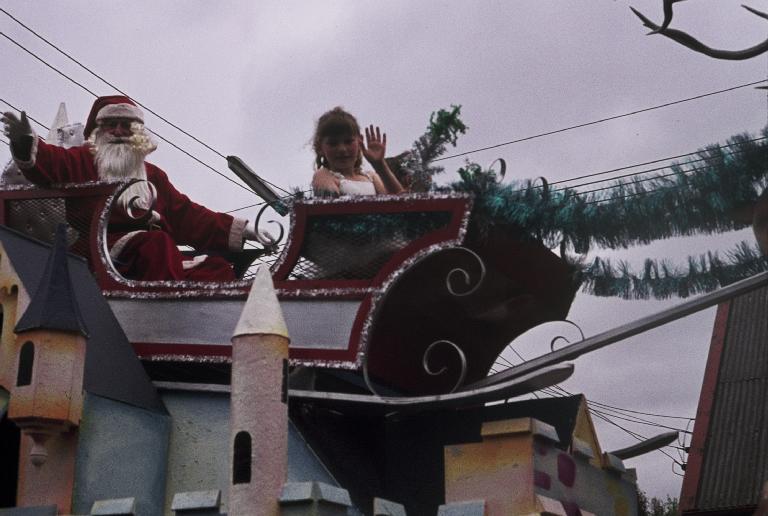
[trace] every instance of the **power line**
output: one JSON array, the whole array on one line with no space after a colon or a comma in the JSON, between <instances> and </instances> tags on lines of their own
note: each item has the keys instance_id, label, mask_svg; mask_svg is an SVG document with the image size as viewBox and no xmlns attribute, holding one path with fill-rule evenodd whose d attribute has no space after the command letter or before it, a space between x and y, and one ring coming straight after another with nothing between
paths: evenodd
<instances>
[{"instance_id":1,"label":"power line","mask_svg":"<svg viewBox=\"0 0 768 516\"><path fill-rule=\"evenodd\" d=\"M255 207L262 206L268 202L262 201L260 202L244 206L237 208L224 212L225 213L232 213ZM300 194L301 195L311 192L313 190L309 189L307 190L301 190L297 192L293 193L280 197L281 200L293 198Z\"/></svg>"},{"instance_id":2,"label":"power line","mask_svg":"<svg viewBox=\"0 0 768 516\"><path fill-rule=\"evenodd\" d=\"M198 158L176 144L155 131L147 128L148 131L181 152L201 165L207 168L216 174L250 193L254 193L251 189L239 183ZM52 70L83 89L95 97L100 96L71 77L56 68L48 63L40 57L17 42L12 39L4 33L0 31L0 35L4 37L9 41L20 48ZM263 180L276 188L288 193L285 189L273 184L262 178Z\"/></svg>"},{"instance_id":3,"label":"power line","mask_svg":"<svg viewBox=\"0 0 768 516\"><path fill-rule=\"evenodd\" d=\"M134 98L124 91L95 72L78 60L49 40L21 21L6 10L0 7L0 11L20 25L25 29L88 72L94 77L123 95L128 96L140 106L157 117L213 152L226 160L226 158L223 154L178 126L168 120Z\"/></svg>"},{"instance_id":4,"label":"power line","mask_svg":"<svg viewBox=\"0 0 768 516\"><path fill-rule=\"evenodd\" d=\"M159 138L178 150L208 169L219 175L226 180L251 193L253 193L253 191L241 184L233 180L206 163L205 163L187 151L154 131L147 129L150 132ZM21 111L22 110L1 99L0 100L17 111ZM28 118L34 121L43 127L48 128L29 115L27 115Z\"/></svg>"},{"instance_id":5,"label":"power line","mask_svg":"<svg viewBox=\"0 0 768 516\"><path fill-rule=\"evenodd\" d=\"M650 190L635 192L603 199L598 199L586 202L587 205L622 200L643 195L654 193L665 190L672 190L680 188L685 185L671 185Z\"/></svg>"},{"instance_id":6,"label":"power line","mask_svg":"<svg viewBox=\"0 0 768 516\"><path fill-rule=\"evenodd\" d=\"M763 78L762 80L704 94L626 113L552 131L470 151L433 160L438 161L459 157L468 154L545 136L620 118L681 103L754 85L767 81ZM62 49L15 17L0 6L0 11L37 37L108 86L125 95L130 96L113 84L102 77ZM221 157L226 158L223 154L137 100L132 99L139 105L165 122ZM65 77L71 80L94 95L94 93L72 79L57 70L40 58L2 33L5 37L30 54ZM552 183L557 184L567 181L581 179L590 175ZM262 178L267 183L287 193L284 189ZM159 137L169 143L166 139L155 133ZM179 150L192 157L188 152ZM665 159L676 159L676 157ZM613 169L617 171L622 169ZM646 162L649 164L654 162ZM605 171L608 173L613 171ZM219 174L224 176L215 170Z\"/></svg>"},{"instance_id":7,"label":"power line","mask_svg":"<svg viewBox=\"0 0 768 516\"><path fill-rule=\"evenodd\" d=\"M699 154L701 150L653 160L594 173L587 174L548 183L550 186L598 176L620 171L691 156ZM568 186L561 188L552 189L551 192L556 192L604 182L617 180L669 169L671 165L664 166L612 177ZM263 205L264 201L227 211L226 213L231 213ZM720 145L711 147L711 149L719 149L723 150L741 145L742 141L737 143ZM717 159L717 155L688 161L683 164L688 164ZM671 176L677 173L663 174L640 180L638 182L646 181ZM613 188L609 187L579 192L575 195L582 195L588 193ZM745 142L756 142L768 139L768 137L756 137ZM685 174L706 169L702 167L696 169L684 171ZM522 192L528 188L521 188L513 192ZM534 185L530 188L542 188L542 185ZM312 189L300 191L308 194ZM744 151L737 149L733 153L739 153ZM514 348L510 348L523 360Z\"/></svg>"},{"instance_id":8,"label":"power line","mask_svg":"<svg viewBox=\"0 0 768 516\"><path fill-rule=\"evenodd\" d=\"M624 414L630 412L638 413L639 412L608 405L593 401L586 400L590 410L596 410L606 415L630 422L674 430L683 433L691 433L686 429L682 429L665 425L636 416ZM559 385L553 385L551 389L561 391L569 396L573 396L573 394ZM659 415L658 417L670 417L684 419L690 422L691 418L683 418L676 416L663 416ZM595 405L601 408L594 408Z\"/></svg>"},{"instance_id":9,"label":"power line","mask_svg":"<svg viewBox=\"0 0 768 516\"><path fill-rule=\"evenodd\" d=\"M662 424L655 422L648 421L641 418L634 417L625 417L625 415L621 415L614 413L617 411L609 412L613 409L603 409L605 408L595 409L593 406L592 410L598 410L604 414L608 414L618 419L629 422L650 426L654 426L665 429L679 431L677 432L690 434L691 432L687 430Z\"/></svg>"},{"instance_id":10,"label":"power line","mask_svg":"<svg viewBox=\"0 0 768 516\"><path fill-rule=\"evenodd\" d=\"M639 434L628 429L611 420L607 417L599 413L593 412L593 415L618 428L622 430L639 441L642 441L646 439L642 434ZM663 454L671 460L675 464L676 464L682 468L683 464L679 462L671 455L662 449L657 449L657 451Z\"/></svg>"},{"instance_id":11,"label":"power line","mask_svg":"<svg viewBox=\"0 0 768 516\"><path fill-rule=\"evenodd\" d=\"M504 146L531 140L593 125L646 112L671 106L691 101L756 85L768 81L768 79L760 79L760 80L728 88L673 101L646 108L641 109L626 113L612 116L551 131L546 132L509 141L498 144L443 157L433 160L433 162L442 161Z\"/></svg>"},{"instance_id":12,"label":"power line","mask_svg":"<svg viewBox=\"0 0 768 516\"><path fill-rule=\"evenodd\" d=\"M639 411L617 407L607 404L595 401L591 401L591 403L600 406L613 409L637 414L663 418L678 419L690 421L695 419L695 418L680 416L674 416L652 413Z\"/></svg>"},{"instance_id":13,"label":"power line","mask_svg":"<svg viewBox=\"0 0 768 516\"><path fill-rule=\"evenodd\" d=\"M37 120L31 116L27 114L27 118L38 124L40 126L44 128L45 130L50 131L50 128ZM21 112L21 109L18 108L5 100L1 98L0 97L0 102L2 102L8 106L12 109L18 112Z\"/></svg>"},{"instance_id":14,"label":"power line","mask_svg":"<svg viewBox=\"0 0 768 516\"><path fill-rule=\"evenodd\" d=\"M225 155L172 122L136 99L132 97L127 93L95 72L65 51L15 17L6 10L0 7L0 11L20 25L25 29L69 59L96 78L108 86L120 93L130 98L140 106L158 118L224 159L226 159ZM285 190L263 178L260 178L266 183L287 193Z\"/></svg>"},{"instance_id":15,"label":"power line","mask_svg":"<svg viewBox=\"0 0 768 516\"><path fill-rule=\"evenodd\" d=\"M648 438L637 432L632 431L610 419L610 416L598 410L590 409L589 410L591 414L620 429L634 438L639 441L642 441ZM677 461L673 456L661 449L654 450L660 452L673 461L673 469L675 464L682 467L682 463ZM542 389L551 396L556 397L560 397L560 395L554 392L554 394L546 389ZM676 448L668 445L667 447Z\"/></svg>"},{"instance_id":16,"label":"power line","mask_svg":"<svg viewBox=\"0 0 768 516\"><path fill-rule=\"evenodd\" d=\"M596 405L603 408L605 410L610 410L635 414L645 415L655 417L684 420L689 421L694 420L694 418L679 416L674 416L637 411L635 410L618 407L608 404L591 400L586 401L590 405ZM551 389L557 389L569 396L573 396L573 393L572 393L558 384L551 386ZM524 364L527 361L513 346L509 345L506 349L511 349ZM501 354L497 357L505 362L510 367L516 367L513 363ZM645 422L648 424L657 424L655 423L638 417L637 419ZM687 432L687 429L682 431Z\"/></svg>"},{"instance_id":17,"label":"power line","mask_svg":"<svg viewBox=\"0 0 768 516\"><path fill-rule=\"evenodd\" d=\"M706 166L700 166L678 172L673 172L637 179L631 182L623 183L618 186L636 184L660 179L681 174L683 175L694 174L701 172L709 168ZM602 191L609 190L617 188L616 184L607 186L583 191L576 192L573 194L579 196ZM670 188L677 188L685 185L669 185L647 191L649 193ZM639 172L639 173L626 176L627 177L636 176L647 172ZM617 199L622 197L622 196L611 198L612 199Z\"/></svg>"},{"instance_id":18,"label":"power line","mask_svg":"<svg viewBox=\"0 0 768 516\"><path fill-rule=\"evenodd\" d=\"M8 36L4 32L0 31L0 35L36 59L49 68L78 86L90 93L94 96L99 97L96 93L74 79L70 77L51 65L31 51L26 48Z\"/></svg>"},{"instance_id":19,"label":"power line","mask_svg":"<svg viewBox=\"0 0 768 516\"><path fill-rule=\"evenodd\" d=\"M698 150L693 152L677 156L659 159L648 162L625 166L606 171L581 176L549 183L549 185L561 184L567 182L599 176L618 171L625 170L660 162L673 160L698 154L702 151ZM567 188L575 188L592 184L620 179L633 176L671 168L672 165L666 165L661 167L657 167L638 172L616 176L604 179L587 182L561 188L553 189L552 192L561 191ZM717 155L690 160L683 164L688 164L716 159ZM738 147L742 142L737 143L713 147L712 150L717 149L724 150L731 147ZM758 137L747 141L742 143L747 143L762 141L768 139L767 137ZM737 149L731 152L734 154L744 152L742 149ZM541 188L543 187L535 184L534 188Z\"/></svg>"}]
</instances>

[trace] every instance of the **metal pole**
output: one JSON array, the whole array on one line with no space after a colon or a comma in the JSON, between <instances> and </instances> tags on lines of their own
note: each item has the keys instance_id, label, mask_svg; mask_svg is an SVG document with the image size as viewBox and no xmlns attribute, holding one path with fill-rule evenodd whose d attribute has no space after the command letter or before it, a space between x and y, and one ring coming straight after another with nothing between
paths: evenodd
<instances>
[{"instance_id":1,"label":"metal pole","mask_svg":"<svg viewBox=\"0 0 768 516\"><path fill-rule=\"evenodd\" d=\"M564 361L572 360L582 355L687 316L762 287L768 285L768 272L764 272L675 306L669 309L637 320L593 336L550 353L535 358L499 373L490 376L464 387L474 389L488 384L505 381L544 367L552 366Z\"/></svg>"}]
</instances>

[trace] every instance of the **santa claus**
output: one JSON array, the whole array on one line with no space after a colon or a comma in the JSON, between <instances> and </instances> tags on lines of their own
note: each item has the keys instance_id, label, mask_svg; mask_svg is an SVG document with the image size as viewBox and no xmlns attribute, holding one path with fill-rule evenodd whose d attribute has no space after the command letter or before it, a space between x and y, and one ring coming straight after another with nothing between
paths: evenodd
<instances>
[{"instance_id":1,"label":"santa claus","mask_svg":"<svg viewBox=\"0 0 768 516\"><path fill-rule=\"evenodd\" d=\"M66 149L48 144L35 135L24 112L18 117L8 112L2 114L14 161L30 181L42 186L58 183L139 179L118 200L123 209L115 212L129 213L147 211L140 223L128 216L117 214L110 219L107 241L110 255L118 271L127 278L145 280L175 280L226 281L235 279L231 264L220 256L199 255L191 259L180 252L177 245L188 245L201 252L221 252L241 249L245 239L257 240L265 246L273 242L267 233L260 234L246 220L215 212L195 203L174 188L164 171L144 160L156 147L143 126L143 112L126 96L108 96L98 98L91 109L84 131L85 145ZM93 209L82 206L78 209Z\"/></svg>"}]
</instances>

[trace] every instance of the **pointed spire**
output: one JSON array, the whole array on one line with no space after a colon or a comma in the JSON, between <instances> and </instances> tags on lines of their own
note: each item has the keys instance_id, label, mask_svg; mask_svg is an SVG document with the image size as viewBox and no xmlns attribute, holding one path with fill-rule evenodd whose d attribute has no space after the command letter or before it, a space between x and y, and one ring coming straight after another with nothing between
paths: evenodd
<instances>
[{"instance_id":1,"label":"pointed spire","mask_svg":"<svg viewBox=\"0 0 768 516\"><path fill-rule=\"evenodd\" d=\"M50 127L48 135L46 141L50 143L52 142L56 142L58 137L58 129L62 128L69 125L68 117L66 107L64 102L61 102L56 115Z\"/></svg>"},{"instance_id":2,"label":"pointed spire","mask_svg":"<svg viewBox=\"0 0 768 516\"><path fill-rule=\"evenodd\" d=\"M88 337L88 332L80 312L71 281L67 254L66 233L66 227L63 223L57 227L55 242L36 292L32 298L29 305L17 324L15 329L15 333L38 329L54 330L79 333L84 336Z\"/></svg>"},{"instance_id":3,"label":"pointed spire","mask_svg":"<svg viewBox=\"0 0 768 516\"><path fill-rule=\"evenodd\" d=\"M284 321L282 311L274 289L272 278L267 267L262 265L257 271L248 297L233 335L234 337L257 334L268 334L282 336L289 339L287 327Z\"/></svg>"}]
</instances>

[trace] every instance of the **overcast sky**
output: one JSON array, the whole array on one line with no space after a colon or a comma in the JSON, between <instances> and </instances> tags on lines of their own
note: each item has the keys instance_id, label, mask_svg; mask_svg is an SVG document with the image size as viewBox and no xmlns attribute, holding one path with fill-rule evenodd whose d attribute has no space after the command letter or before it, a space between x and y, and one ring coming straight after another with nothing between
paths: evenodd
<instances>
[{"instance_id":1,"label":"overcast sky","mask_svg":"<svg viewBox=\"0 0 768 516\"><path fill-rule=\"evenodd\" d=\"M404 1L292 2L135 1L128 3L31 1L0 1L2 7L130 95L225 155L240 155L258 174L283 187L308 187L313 157L309 143L317 116L334 106L343 105L363 124L378 124L387 132L391 156L407 148L424 131L431 111L459 103L468 129L454 154L759 80L768 75L768 56L741 62L718 61L690 51L661 36L650 36L624 0L589 0L465 2ZM485 166L501 156L508 162L508 175L517 178L545 177L553 181L689 152L744 131L756 133L768 122L766 92L750 87L577 130L473 154L469 158ZM649 412L694 416L713 322L713 309L579 359L566 388L603 403ZM0 37L1 97L48 125L61 101L66 102L71 121L83 121L94 98L6 40ZM766 22L740 7L741 0L698 0L676 4L672 27L685 30L712 47L729 49L747 48L765 39ZM165 170L179 189L215 210L230 210L258 201L251 195L163 143L150 160ZM674 302L631 302L578 295L569 316L590 335L669 306ZM0 13L0 30L99 95L116 93ZM680 258L711 249L726 249L751 234L743 232L712 237L674 239L616 255L638 262L644 256ZM627 463L638 470L639 485L650 494L679 496L680 478L672 473L671 461L657 452ZM225 161L148 113L146 125L229 176ZM635 442L626 433L595 420L604 449L612 450ZM662 0L633 0L631 4L659 23L662 18ZM517 347L527 357L544 350L535 343L544 339L527 339ZM464 158L445 161L445 180L453 179ZM620 422L647 436L663 431ZM751 6L768 12L768 0L748 0ZM8 159L7 147L0 145L0 162Z\"/></svg>"}]
</instances>

